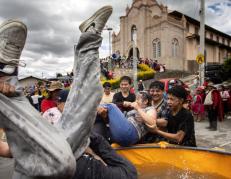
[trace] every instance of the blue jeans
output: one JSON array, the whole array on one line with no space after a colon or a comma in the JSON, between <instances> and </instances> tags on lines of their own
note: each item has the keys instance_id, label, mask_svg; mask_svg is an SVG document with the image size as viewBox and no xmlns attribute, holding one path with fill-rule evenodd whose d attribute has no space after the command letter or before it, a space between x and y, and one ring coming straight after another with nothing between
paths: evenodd
<instances>
[{"instance_id":1,"label":"blue jeans","mask_svg":"<svg viewBox=\"0 0 231 179\"><path fill-rule=\"evenodd\" d=\"M108 109L108 113L110 130L113 141L123 146L128 146L137 143L139 139L137 130L136 129L133 125L125 116L118 107L114 104L111 103L109 104L102 105L104 106Z\"/></svg>"}]
</instances>

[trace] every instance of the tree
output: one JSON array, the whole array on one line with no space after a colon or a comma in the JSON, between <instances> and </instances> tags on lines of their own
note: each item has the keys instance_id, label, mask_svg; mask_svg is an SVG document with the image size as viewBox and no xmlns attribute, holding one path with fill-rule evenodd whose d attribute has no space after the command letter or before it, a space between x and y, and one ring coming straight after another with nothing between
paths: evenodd
<instances>
[{"instance_id":1,"label":"tree","mask_svg":"<svg viewBox=\"0 0 231 179\"><path fill-rule=\"evenodd\" d=\"M56 73L56 77L59 78L57 77L62 77L62 74L60 73Z\"/></svg>"},{"instance_id":2,"label":"tree","mask_svg":"<svg viewBox=\"0 0 231 179\"><path fill-rule=\"evenodd\" d=\"M38 84L38 86L44 85L43 84L43 83L40 79L37 84Z\"/></svg>"}]
</instances>

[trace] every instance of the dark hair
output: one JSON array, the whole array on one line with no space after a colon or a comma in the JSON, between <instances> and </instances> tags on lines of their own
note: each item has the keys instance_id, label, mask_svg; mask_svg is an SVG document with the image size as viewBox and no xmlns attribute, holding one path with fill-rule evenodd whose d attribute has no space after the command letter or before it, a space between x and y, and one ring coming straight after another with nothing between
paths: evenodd
<instances>
[{"instance_id":1,"label":"dark hair","mask_svg":"<svg viewBox=\"0 0 231 179\"><path fill-rule=\"evenodd\" d=\"M184 87L180 86L176 86L172 87L172 88L168 90L168 94L170 94L178 98L183 98L181 99L186 100L187 96L187 92Z\"/></svg>"},{"instance_id":2,"label":"dark hair","mask_svg":"<svg viewBox=\"0 0 231 179\"><path fill-rule=\"evenodd\" d=\"M69 90L67 89L62 89L64 90L60 90L58 94L57 100L59 101L57 102L66 102L67 98L69 94Z\"/></svg>"},{"instance_id":3,"label":"dark hair","mask_svg":"<svg viewBox=\"0 0 231 179\"><path fill-rule=\"evenodd\" d=\"M159 89L163 91L164 89L164 83L163 83L160 81L155 81L151 83L149 87L149 89L151 89L155 88Z\"/></svg>"},{"instance_id":4,"label":"dark hair","mask_svg":"<svg viewBox=\"0 0 231 179\"><path fill-rule=\"evenodd\" d=\"M120 79L120 84L122 80L123 81L128 81L128 82L131 86L132 81L130 77L128 76L122 76Z\"/></svg>"},{"instance_id":5,"label":"dark hair","mask_svg":"<svg viewBox=\"0 0 231 179\"><path fill-rule=\"evenodd\" d=\"M108 87L111 88L111 83L107 82L106 81L103 85L103 89L104 88Z\"/></svg>"},{"instance_id":6,"label":"dark hair","mask_svg":"<svg viewBox=\"0 0 231 179\"><path fill-rule=\"evenodd\" d=\"M151 95L149 95L146 91L142 91L138 93L141 95L142 95L142 100L148 100L148 104L146 105L151 106L152 104L152 99Z\"/></svg>"}]
</instances>

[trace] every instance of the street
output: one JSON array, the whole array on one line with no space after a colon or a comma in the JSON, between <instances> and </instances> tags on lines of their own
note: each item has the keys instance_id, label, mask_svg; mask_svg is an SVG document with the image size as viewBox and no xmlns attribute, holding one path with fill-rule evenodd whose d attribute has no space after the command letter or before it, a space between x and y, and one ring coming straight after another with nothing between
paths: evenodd
<instances>
[{"instance_id":1,"label":"street","mask_svg":"<svg viewBox=\"0 0 231 179\"><path fill-rule=\"evenodd\" d=\"M228 120L227 118L222 122L218 122L218 130L216 131L210 131L207 129L206 128L209 124L208 120L206 120L199 122L195 122L195 128L197 144L198 147L206 147L211 148L218 147L221 145L226 144L228 144L220 148L226 149L224 150L230 152L231 152L231 131L230 129L231 125L231 121L230 117Z\"/></svg>"}]
</instances>

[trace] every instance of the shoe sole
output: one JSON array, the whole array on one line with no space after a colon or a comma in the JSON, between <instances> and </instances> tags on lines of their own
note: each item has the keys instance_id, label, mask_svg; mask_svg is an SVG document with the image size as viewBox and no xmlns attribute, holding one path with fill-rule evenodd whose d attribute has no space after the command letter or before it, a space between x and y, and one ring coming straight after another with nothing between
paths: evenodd
<instances>
[{"instance_id":1,"label":"shoe sole","mask_svg":"<svg viewBox=\"0 0 231 179\"><path fill-rule=\"evenodd\" d=\"M27 28L25 24L19 21L15 20L10 20L6 21L2 24L0 26L0 33L9 28L14 27L19 27L23 29L24 29L24 30L27 35Z\"/></svg>"},{"instance_id":2,"label":"shoe sole","mask_svg":"<svg viewBox=\"0 0 231 179\"><path fill-rule=\"evenodd\" d=\"M104 12L106 12L111 11L111 13L113 9L112 6L105 6L103 7L97 11L88 19L82 23L79 27L79 28L81 32L85 32L87 29L85 28L90 26L93 21L94 23L94 21L98 16Z\"/></svg>"}]
</instances>

